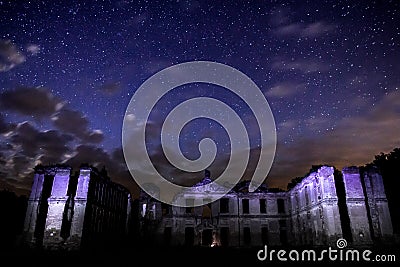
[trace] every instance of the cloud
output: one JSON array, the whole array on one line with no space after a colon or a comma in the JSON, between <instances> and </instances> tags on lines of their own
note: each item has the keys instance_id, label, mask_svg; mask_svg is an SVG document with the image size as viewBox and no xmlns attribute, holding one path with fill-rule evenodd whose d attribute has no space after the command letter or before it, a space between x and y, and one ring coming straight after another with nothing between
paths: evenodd
<instances>
[{"instance_id":1,"label":"cloud","mask_svg":"<svg viewBox=\"0 0 400 267\"><path fill-rule=\"evenodd\" d=\"M278 142L276 158L268 178L268 184L273 187L277 186L285 188L287 184L292 178L302 176L306 174L312 165L327 164L334 166L340 169L346 166L350 166L355 165L359 166L371 162L378 153L383 152L389 152L394 148L400 146L400 92L394 91L381 99L370 112L355 117L345 118L336 122L337 126L334 130L328 131L323 131L318 135L314 133L311 136L306 134L291 144L287 145ZM315 119L314 123L319 124L322 131L325 127L332 122Z\"/></svg>"},{"instance_id":2,"label":"cloud","mask_svg":"<svg viewBox=\"0 0 400 267\"><path fill-rule=\"evenodd\" d=\"M22 155L17 155L10 159L10 163L8 163L12 165L12 170L15 178L19 177L22 175L30 173L29 167L33 166L32 165L32 161L28 158ZM15 180L18 181L18 179Z\"/></svg>"},{"instance_id":3,"label":"cloud","mask_svg":"<svg viewBox=\"0 0 400 267\"><path fill-rule=\"evenodd\" d=\"M290 120L286 120L277 124L277 130L279 134L277 137L284 138L282 137L292 136L293 130L294 129L299 126L300 122L298 120L292 119ZM279 138L278 141L279 143Z\"/></svg>"},{"instance_id":4,"label":"cloud","mask_svg":"<svg viewBox=\"0 0 400 267\"><path fill-rule=\"evenodd\" d=\"M80 138L84 137L87 131L87 130L89 123L88 118L84 117L82 113L76 110L62 109L52 117L53 122L56 127L64 132L73 134L74 135Z\"/></svg>"},{"instance_id":5,"label":"cloud","mask_svg":"<svg viewBox=\"0 0 400 267\"><path fill-rule=\"evenodd\" d=\"M40 132L33 126L28 122L23 122L16 127L15 132L10 138L11 143L21 148L18 151L20 154L30 158L41 159L42 163L58 163L64 160L64 155L70 151L68 144L74 139L72 137L66 134L61 133L55 130L51 130Z\"/></svg>"},{"instance_id":6,"label":"cloud","mask_svg":"<svg viewBox=\"0 0 400 267\"><path fill-rule=\"evenodd\" d=\"M0 141L0 173L2 173L2 180L4 180L2 186L23 194L27 194L30 189L33 177L33 168L38 164L55 164L62 163L73 150L71 147L73 137L55 130L40 131L29 122L22 122L15 126L14 130Z\"/></svg>"},{"instance_id":7,"label":"cloud","mask_svg":"<svg viewBox=\"0 0 400 267\"><path fill-rule=\"evenodd\" d=\"M319 22L311 23L310 24L306 24L304 28L302 29L301 34L304 37L315 37L331 31L334 29L334 25L328 24L322 21Z\"/></svg>"},{"instance_id":8,"label":"cloud","mask_svg":"<svg viewBox=\"0 0 400 267\"><path fill-rule=\"evenodd\" d=\"M99 143L103 141L104 137L104 135L102 131L100 130L94 130L91 132L87 132L85 137L84 137L83 141L85 141L89 143Z\"/></svg>"},{"instance_id":9,"label":"cloud","mask_svg":"<svg viewBox=\"0 0 400 267\"><path fill-rule=\"evenodd\" d=\"M67 135L59 132L55 130L47 130L49 131L39 132L37 136L36 141L39 145L39 152L42 156L39 159L42 163L47 164L55 164L60 162L64 160L66 154L71 152L71 149L68 144L70 142L73 140L72 136Z\"/></svg>"},{"instance_id":10,"label":"cloud","mask_svg":"<svg viewBox=\"0 0 400 267\"><path fill-rule=\"evenodd\" d=\"M37 55L40 51L40 46L35 44L28 44L26 47L26 51L30 53L32 55Z\"/></svg>"},{"instance_id":11,"label":"cloud","mask_svg":"<svg viewBox=\"0 0 400 267\"><path fill-rule=\"evenodd\" d=\"M309 23L310 24L304 23L294 23L283 25L280 26L275 29L275 33L280 36L284 36L305 37L317 37L329 32L330 32L334 29L334 25L325 23L324 21L317 21L319 22Z\"/></svg>"},{"instance_id":12,"label":"cloud","mask_svg":"<svg viewBox=\"0 0 400 267\"><path fill-rule=\"evenodd\" d=\"M10 125L7 123L5 121L2 114L0 112L0 134L3 134L9 131L10 129Z\"/></svg>"},{"instance_id":13,"label":"cloud","mask_svg":"<svg viewBox=\"0 0 400 267\"><path fill-rule=\"evenodd\" d=\"M49 116L61 108L65 104L55 97L45 88L40 88L20 87L13 90L6 91L0 94L0 105L1 109L13 111L22 115L26 115L41 118Z\"/></svg>"},{"instance_id":14,"label":"cloud","mask_svg":"<svg viewBox=\"0 0 400 267\"><path fill-rule=\"evenodd\" d=\"M99 90L105 94L109 95L113 95L117 93L121 90L120 83L118 82L110 82L112 83L107 83L101 86Z\"/></svg>"},{"instance_id":15,"label":"cloud","mask_svg":"<svg viewBox=\"0 0 400 267\"><path fill-rule=\"evenodd\" d=\"M77 137L86 142L93 143L100 143L103 139L103 134L100 130L90 131L88 129L89 124L89 120L79 111L66 109L62 109L52 117L52 121L57 128L63 132L72 134Z\"/></svg>"},{"instance_id":16,"label":"cloud","mask_svg":"<svg viewBox=\"0 0 400 267\"><path fill-rule=\"evenodd\" d=\"M107 163L111 162L110 157L104 150L98 147L90 145L80 145L76 148L74 157L70 158L64 163L73 167L77 168L82 164L88 164L92 165L96 167L102 167L102 166L107 164Z\"/></svg>"},{"instance_id":17,"label":"cloud","mask_svg":"<svg viewBox=\"0 0 400 267\"><path fill-rule=\"evenodd\" d=\"M269 89L266 93L266 96L271 97L284 97L293 95L297 93L305 88L305 84L301 83L288 82L284 82L279 84L278 84Z\"/></svg>"},{"instance_id":18,"label":"cloud","mask_svg":"<svg viewBox=\"0 0 400 267\"><path fill-rule=\"evenodd\" d=\"M138 185L134 181L127 168L124 158L122 148L115 149L115 150L109 153L101 148L91 145L79 145L76 149L73 157L72 157L63 163L67 164L77 170L82 164L88 164L102 170L103 167L105 167L108 174L113 181L125 186L129 189L132 194L136 197L138 196L140 191Z\"/></svg>"},{"instance_id":19,"label":"cloud","mask_svg":"<svg viewBox=\"0 0 400 267\"><path fill-rule=\"evenodd\" d=\"M36 125L37 121L30 122L26 121L17 124L8 122L6 117L0 112L0 173L3 180L0 186L22 194L29 193L33 177L33 168L38 164L59 164L68 161L72 162L83 161L100 164L100 162L111 169L119 177L126 177L130 174L123 165L110 157L107 152L93 145L91 149L86 149L80 143L91 144L99 144L104 138L102 130L91 130L89 120L81 112L64 107L64 102L53 96L46 88L33 88L22 87L7 91L0 94L0 111L6 110L14 120L16 115L25 115L41 119L41 127L48 126L49 130L39 130ZM128 184L134 182L130 178ZM54 125L52 130L50 122Z\"/></svg>"},{"instance_id":20,"label":"cloud","mask_svg":"<svg viewBox=\"0 0 400 267\"><path fill-rule=\"evenodd\" d=\"M307 128L312 130L315 131L321 130L321 129L323 126L328 124L330 122L325 118L315 117L313 118L307 119L304 121Z\"/></svg>"},{"instance_id":21,"label":"cloud","mask_svg":"<svg viewBox=\"0 0 400 267\"><path fill-rule=\"evenodd\" d=\"M16 131L11 137L11 142L21 147L21 153L29 157L34 157L38 151L39 145L36 141L36 138L39 132L36 128L35 128L28 122L23 122L17 126Z\"/></svg>"},{"instance_id":22,"label":"cloud","mask_svg":"<svg viewBox=\"0 0 400 267\"><path fill-rule=\"evenodd\" d=\"M0 39L0 72L3 72L8 71L20 64L24 62L26 58L25 57L11 41L12 40L8 40Z\"/></svg>"},{"instance_id":23,"label":"cloud","mask_svg":"<svg viewBox=\"0 0 400 267\"><path fill-rule=\"evenodd\" d=\"M269 18L269 23L274 27L280 26L281 25L286 24L290 21L289 18L289 10L288 8L284 8L280 7L271 11L271 14Z\"/></svg>"},{"instance_id":24,"label":"cloud","mask_svg":"<svg viewBox=\"0 0 400 267\"><path fill-rule=\"evenodd\" d=\"M310 60L312 59L307 60L301 59L303 60L289 60L277 57L273 62L271 67L277 70L282 70L299 71L305 74L313 73L318 72L318 73L322 72L325 72L329 70L328 66L322 62L315 60Z\"/></svg>"},{"instance_id":25,"label":"cloud","mask_svg":"<svg viewBox=\"0 0 400 267\"><path fill-rule=\"evenodd\" d=\"M301 33L302 29L301 25L298 23L292 23L294 24L290 24L278 27L276 30L276 33L279 35L285 35L285 36L298 34Z\"/></svg>"}]
</instances>

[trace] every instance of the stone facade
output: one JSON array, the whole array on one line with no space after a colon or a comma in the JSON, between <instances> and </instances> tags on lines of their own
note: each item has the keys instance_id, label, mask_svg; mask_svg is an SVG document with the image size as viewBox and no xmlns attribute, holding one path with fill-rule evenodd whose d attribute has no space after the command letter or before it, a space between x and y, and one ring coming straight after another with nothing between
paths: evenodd
<instances>
[{"instance_id":1,"label":"stone facade","mask_svg":"<svg viewBox=\"0 0 400 267\"><path fill-rule=\"evenodd\" d=\"M276 192L263 187L251 193L247 191L249 182L243 182L217 201L204 205L200 205L193 208L171 206L155 200L143 192L138 201L138 215L141 239L145 243L170 245L205 246L228 246L243 247L260 246L266 244L275 246L286 245L312 245L317 246L334 245L339 238L344 238L353 246L367 246L376 243L385 243L389 244L394 241L390 215L381 176L373 167L365 168L351 167L345 168L340 172L329 166L321 166L300 181L288 191ZM187 204L202 201L209 202L210 194L218 194L218 189L214 183L212 189L197 190L198 185L206 185L212 183L208 171L205 178L198 184L183 193L180 197L184 198Z\"/></svg>"},{"instance_id":2,"label":"stone facade","mask_svg":"<svg viewBox=\"0 0 400 267\"><path fill-rule=\"evenodd\" d=\"M346 167L341 172L330 166L322 166L314 170L286 191L269 190L264 184L254 192L248 192L249 181L244 181L235 186L229 193L224 195L225 189L213 182L207 170L204 179L178 196L188 207L171 206L158 201L143 192L133 203L128 190L124 187L111 181L106 172L88 166L82 167L75 175L71 175L71 168L66 166L36 166L32 189L28 202L24 228L24 240L29 246L53 249L76 249L101 245L121 245L121 241L137 242L141 245L162 244L168 246L221 246L244 247L261 246L265 244L275 246L288 245L308 245L319 246L334 245L339 238L344 238L353 246L368 246L374 244L391 244L394 240L390 214L381 176L374 167ZM217 196L218 200L210 203Z\"/></svg>"},{"instance_id":3,"label":"stone facade","mask_svg":"<svg viewBox=\"0 0 400 267\"><path fill-rule=\"evenodd\" d=\"M105 171L99 171L92 167L81 167L79 173L71 176L71 168L64 166L36 166L32 189L28 202L24 228L24 239L26 244L33 247L41 247L49 249L78 249L86 246L101 245L107 242L109 246L113 241L118 242L127 235L131 208L131 198L128 190L124 187L111 181Z\"/></svg>"}]
</instances>

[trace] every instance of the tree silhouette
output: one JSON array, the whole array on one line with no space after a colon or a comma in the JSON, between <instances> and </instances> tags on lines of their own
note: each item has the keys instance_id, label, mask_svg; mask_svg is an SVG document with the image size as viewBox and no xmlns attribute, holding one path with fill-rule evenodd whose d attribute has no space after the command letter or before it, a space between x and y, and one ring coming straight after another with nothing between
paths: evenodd
<instances>
[{"instance_id":1,"label":"tree silhouette","mask_svg":"<svg viewBox=\"0 0 400 267\"><path fill-rule=\"evenodd\" d=\"M393 229L395 234L400 234L400 208L398 204L400 200L400 194L397 192L399 191L397 187L398 181L400 178L400 148L395 148L390 153L386 154L381 152L380 154L375 156L375 158L372 162L366 165L373 165L377 166L382 176L389 208L391 214Z\"/></svg>"}]
</instances>

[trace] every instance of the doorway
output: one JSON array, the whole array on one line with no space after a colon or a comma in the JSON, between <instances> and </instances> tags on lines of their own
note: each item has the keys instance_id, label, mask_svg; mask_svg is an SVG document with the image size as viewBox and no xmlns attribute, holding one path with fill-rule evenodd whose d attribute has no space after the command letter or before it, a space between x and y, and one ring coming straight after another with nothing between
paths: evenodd
<instances>
[{"instance_id":1,"label":"doorway","mask_svg":"<svg viewBox=\"0 0 400 267\"><path fill-rule=\"evenodd\" d=\"M207 247L211 246L213 240L212 235L212 229L204 229L202 232L202 245L205 246L209 246Z\"/></svg>"}]
</instances>

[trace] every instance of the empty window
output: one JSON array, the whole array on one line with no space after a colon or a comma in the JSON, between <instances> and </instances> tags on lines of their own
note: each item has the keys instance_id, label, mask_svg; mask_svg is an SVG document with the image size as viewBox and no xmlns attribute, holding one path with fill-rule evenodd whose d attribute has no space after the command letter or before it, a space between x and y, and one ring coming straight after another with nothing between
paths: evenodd
<instances>
[{"instance_id":1,"label":"empty window","mask_svg":"<svg viewBox=\"0 0 400 267\"><path fill-rule=\"evenodd\" d=\"M266 199L261 199L259 200L260 206L260 213L266 213Z\"/></svg>"},{"instance_id":2,"label":"empty window","mask_svg":"<svg viewBox=\"0 0 400 267\"><path fill-rule=\"evenodd\" d=\"M220 235L221 245L225 247L228 246L229 246L229 228L227 227L221 227L220 231Z\"/></svg>"},{"instance_id":3,"label":"empty window","mask_svg":"<svg viewBox=\"0 0 400 267\"><path fill-rule=\"evenodd\" d=\"M287 231L283 229L281 229L280 232L280 241L282 245L287 245L288 241L287 243Z\"/></svg>"},{"instance_id":4,"label":"empty window","mask_svg":"<svg viewBox=\"0 0 400 267\"><path fill-rule=\"evenodd\" d=\"M201 238L201 243L203 246L207 246L207 247L211 246L213 239L213 233L212 229L205 229L202 231Z\"/></svg>"},{"instance_id":5,"label":"empty window","mask_svg":"<svg viewBox=\"0 0 400 267\"><path fill-rule=\"evenodd\" d=\"M186 214L190 214L193 213L194 199L186 199L186 204L187 206L185 210L186 212Z\"/></svg>"},{"instance_id":6,"label":"empty window","mask_svg":"<svg viewBox=\"0 0 400 267\"><path fill-rule=\"evenodd\" d=\"M229 211L229 198L224 198L220 199L220 213L228 213Z\"/></svg>"},{"instance_id":7,"label":"empty window","mask_svg":"<svg viewBox=\"0 0 400 267\"><path fill-rule=\"evenodd\" d=\"M248 214L249 212L249 199L242 199L242 206L243 214Z\"/></svg>"},{"instance_id":8,"label":"empty window","mask_svg":"<svg viewBox=\"0 0 400 267\"><path fill-rule=\"evenodd\" d=\"M251 238L250 227L244 227L243 230L244 242L247 246L248 245L251 243Z\"/></svg>"},{"instance_id":9,"label":"empty window","mask_svg":"<svg viewBox=\"0 0 400 267\"><path fill-rule=\"evenodd\" d=\"M151 219L155 219L156 217L156 205L153 203L150 207L150 209L148 211L148 218Z\"/></svg>"},{"instance_id":10,"label":"empty window","mask_svg":"<svg viewBox=\"0 0 400 267\"><path fill-rule=\"evenodd\" d=\"M277 199L278 213L285 213L285 209L284 200L282 199Z\"/></svg>"},{"instance_id":11,"label":"empty window","mask_svg":"<svg viewBox=\"0 0 400 267\"><path fill-rule=\"evenodd\" d=\"M309 193L307 187L307 185L304 190L305 190L305 197L306 205L309 205L310 200Z\"/></svg>"},{"instance_id":12,"label":"empty window","mask_svg":"<svg viewBox=\"0 0 400 267\"><path fill-rule=\"evenodd\" d=\"M192 227L186 227L185 230L185 245L188 246L193 246L194 242L194 228Z\"/></svg>"},{"instance_id":13,"label":"empty window","mask_svg":"<svg viewBox=\"0 0 400 267\"><path fill-rule=\"evenodd\" d=\"M171 241L172 233L172 228L170 227L165 227L164 230L164 244L166 245L170 245Z\"/></svg>"},{"instance_id":14,"label":"empty window","mask_svg":"<svg viewBox=\"0 0 400 267\"><path fill-rule=\"evenodd\" d=\"M171 213L171 206L165 203L161 203L162 210L162 214L163 216L168 215L172 214Z\"/></svg>"},{"instance_id":15,"label":"empty window","mask_svg":"<svg viewBox=\"0 0 400 267\"><path fill-rule=\"evenodd\" d=\"M268 229L265 225L264 227L261 227L261 232L262 244L266 245L267 243L268 245Z\"/></svg>"}]
</instances>

